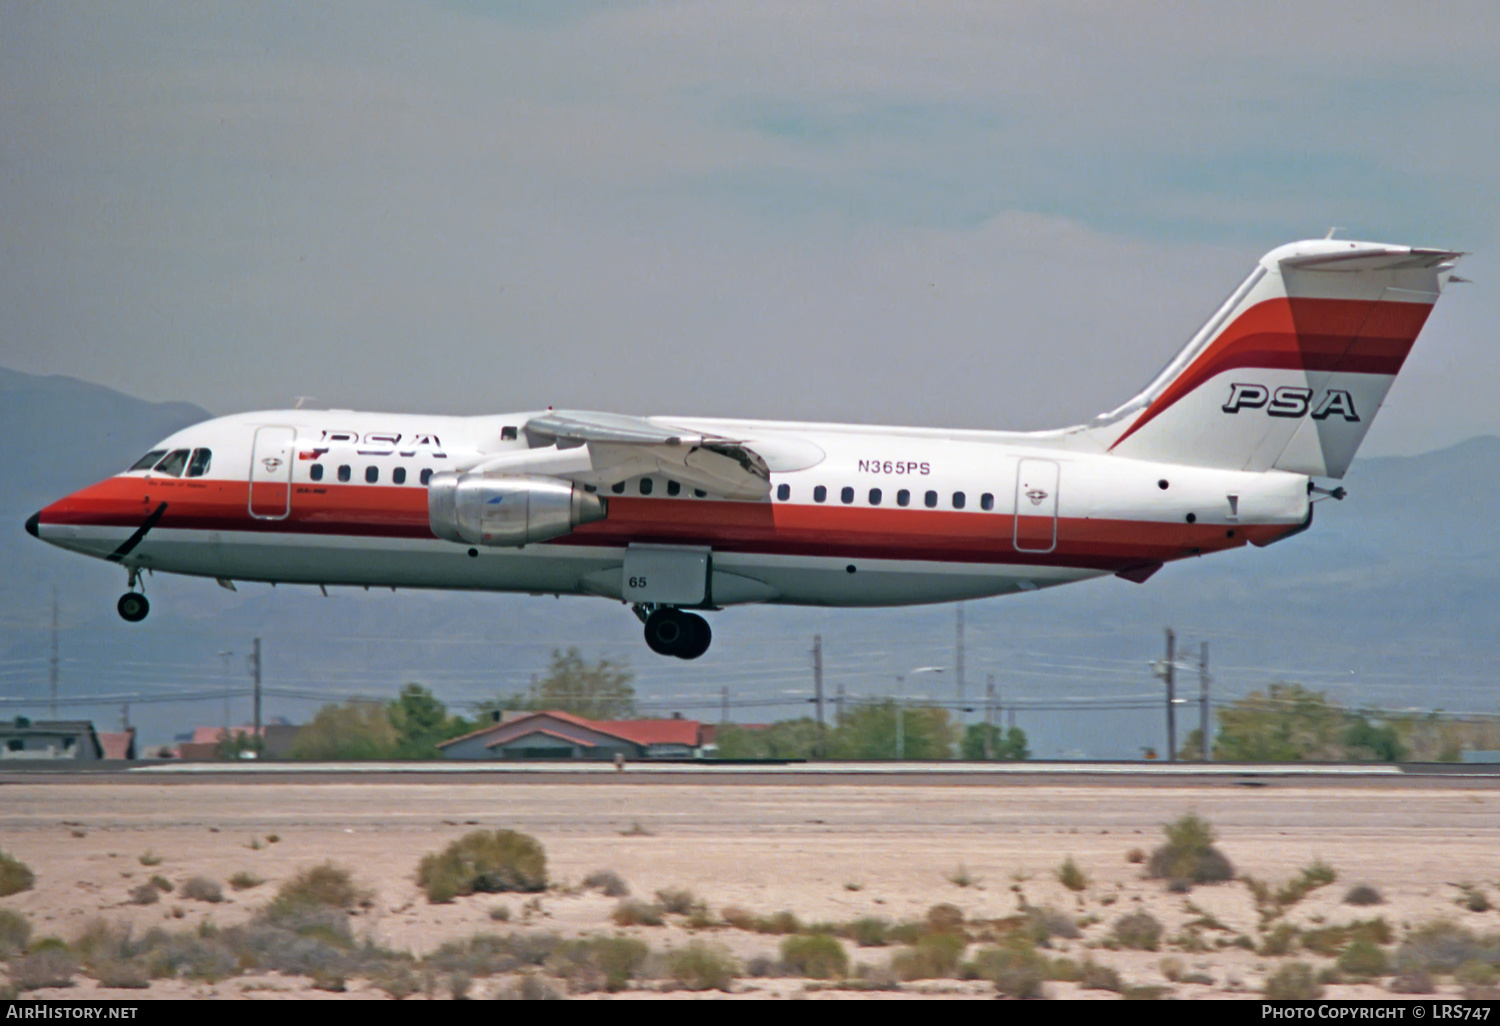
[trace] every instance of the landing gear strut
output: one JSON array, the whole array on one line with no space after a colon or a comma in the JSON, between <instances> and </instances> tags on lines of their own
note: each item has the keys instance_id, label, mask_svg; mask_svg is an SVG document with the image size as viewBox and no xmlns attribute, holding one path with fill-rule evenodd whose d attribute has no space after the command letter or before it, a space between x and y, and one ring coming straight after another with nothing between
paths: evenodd
<instances>
[{"instance_id":1,"label":"landing gear strut","mask_svg":"<svg viewBox=\"0 0 1500 1026\"><path fill-rule=\"evenodd\" d=\"M120 616L128 622L135 623L144 620L149 613L150 605L145 595L135 590L139 585L140 576L139 571L133 568L127 568L127 587L132 590L121 596L117 604L117 610Z\"/></svg>"},{"instance_id":2,"label":"landing gear strut","mask_svg":"<svg viewBox=\"0 0 1500 1026\"><path fill-rule=\"evenodd\" d=\"M691 660L702 656L710 647L712 635L708 622L700 616L671 607L663 607L655 610L646 618L644 631L647 644L655 653Z\"/></svg>"}]
</instances>

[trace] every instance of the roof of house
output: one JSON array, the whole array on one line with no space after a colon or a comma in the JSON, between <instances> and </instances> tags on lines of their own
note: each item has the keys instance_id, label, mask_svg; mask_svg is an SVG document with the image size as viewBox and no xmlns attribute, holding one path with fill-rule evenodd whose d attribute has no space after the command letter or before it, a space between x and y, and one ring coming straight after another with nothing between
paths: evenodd
<instances>
[{"instance_id":1,"label":"roof of house","mask_svg":"<svg viewBox=\"0 0 1500 1026\"><path fill-rule=\"evenodd\" d=\"M697 721L678 719L592 720L561 711L543 710L500 723L490 724L464 735L439 743L438 748L445 748L464 741L503 731L509 737L505 743L510 743L525 733L516 733L516 726L538 718L548 718L586 730L620 739L641 746L677 744L695 748L700 742L700 725Z\"/></svg>"},{"instance_id":2,"label":"roof of house","mask_svg":"<svg viewBox=\"0 0 1500 1026\"><path fill-rule=\"evenodd\" d=\"M123 760L136 758L135 745L136 729L129 726L124 732L98 732L97 734L105 759L116 759Z\"/></svg>"}]
</instances>

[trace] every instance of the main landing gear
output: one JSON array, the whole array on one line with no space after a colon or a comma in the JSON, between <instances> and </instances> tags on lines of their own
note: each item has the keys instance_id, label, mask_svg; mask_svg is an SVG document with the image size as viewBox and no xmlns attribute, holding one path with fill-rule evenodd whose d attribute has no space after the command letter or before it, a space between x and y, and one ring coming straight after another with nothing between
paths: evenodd
<instances>
[{"instance_id":1,"label":"main landing gear","mask_svg":"<svg viewBox=\"0 0 1500 1026\"><path fill-rule=\"evenodd\" d=\"M708 623L703 617L672 607L659 607L646 614L642 607L636 607L637 615L644 615L644 631L647 644L655 653L690 660L698 658L709 649L712 638L712 633Z\"/></svg>"},{"instance_id":2,"label":"main landing gear","mask_svg":"<svg viewBox=\"0 0 1500 1026\"><path fill-rule=\"evenodd\" d=\"M127 587L132 589L118 599L117 610L120 616L128 622L136 623L144 620L149 613L150 605L145 595L135 590L139 585L140 575L138 570L128 569Z\"/></svg>"}]
</instances>

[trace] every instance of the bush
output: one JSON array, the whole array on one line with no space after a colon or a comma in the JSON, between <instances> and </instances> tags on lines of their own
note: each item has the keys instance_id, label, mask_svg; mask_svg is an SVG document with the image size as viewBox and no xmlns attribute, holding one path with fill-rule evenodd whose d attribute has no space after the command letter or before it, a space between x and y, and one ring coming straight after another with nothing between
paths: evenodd
<instances>
[{"instance_id":1,"label":"bush","mask_svg":"<svg viewBox=\"0 0 1500 1026\"><path fill-rule=\"evenodd\" d=\"M611 870L599 870L584 878L583 886L599 890L605 897L624 897L629 895L630 891L628 884L615 872Z\"/></svg>"},{"instance_id":2,"label":"bush","mask_svg":"<svg viewBox=\"0 0 1500 1026\"><path fill-rule=\"evenodd\" d=\"M1110 967L1097 964L1090 960L1084 962L1080 968L1078 980L1081 989L1104 990L1118 993L1123 990L1123 982L1118 971Z\"/></svg>"},{"instance_id":3,"label":"bush","mask_svg":"<svg viewBox=\"0 0 1500 1026\"><path fill-rule=\"evenodd\" d=\"M612 914L612 920L618 926L662 926L664 911L660 905L650 904L637 900L627 900L619 903Z\"/></svg>"},{"instance_id":4,"label":"bush","mask_svg":"<svg viewBox=\"0 0 1500 1026\"><path fill-rule=\"evenodd\" d=\"M1081 932L1074 919L1069 915L1051 907L1039 907L1033 906L1026 909L1028 935L1035 944L1045 946L1054 936L1066 939L1077 939Z\"/></svg>"},{"instance_id":5,"label":"bush","mask_svg":"<svg viewBox=\"0 0 1500 1026\"><path fill-rule=\"evenodd\" d=\"M885 946L888 942L887 934L890 926L888 921L879 917L867 916L853 921L846 926L844 934L861 947Z\"/></svg>"},{"instance_id":6,"label":"bush","mask_svg":"<svg viewBox=\"0 0 1500 1026\"><path fill-rule=\"evenodd\" d=\"M722 947L707 945L699 941L693 941L687 947L670 952L666 958L667 973L678 984L692 991L712 990L727 991L739 973L738 962Z\"/></svg>"},{"instance_id":7,"label":"bush","mask_svg":"<svg viewBox=\"0 0 1500 1026\"><path fill-rule=\"evenodd\" d=\"M1070 856L1065 859L1057 872L1058 881L1070 891L1081 892L1087 888L1089 882L1087 877Z\"/></svg>"},{"instance_id":8,"label":"bush","mask_svg":"<svg viewBox=\"0 0 1500 1026\"><path fill-rule=\"evenodd\" d=\"M35 878L31 869L22 862L0 849L0 898L33 888Z\"/></svg>"},{"instance_id":9,"label":"bush","mask_svg":"<svg viewBox=\"0 0 1500 1026\"><path fill-rule=\"evenodd\" d=\"M945 933L962 932L964 917L962 910L956 906L948 903L941 903L930 907L926 915L927 929L932 933Z\"/></svg>"},{"instance_id":10,"label":"bush","mask_svg":"<svg viewBox=\"0 0 1500 1026\"><path fill-rule=\"evenodd\" d=\"M265 883L264 879L247 871L239 871L229 878L228 882L233 889L237 891L251 889Z\"/></svg>"},{"instance_id":11,"label":"bush","mask_svg":"<svg viewBox=\"0 0 1500 1026\"><path fill-rule=\"evenodd\" d=\"M78 963L64 945L48 945L32 953L10 960L9 973L11 983L20 991L72 986Z\"/></svg>"},{"instance_id":12,"label":"bush","mask_svg":"<svg viewBox=\"0 0 1500 1026\"><path fill-rule=\"evenodd\" d=\"M1368 906L1384 903L1383 895L1374 887L1367 884L1360 884L1350 888L1343 898L1343 903L1358 906Z\"/></svg>"},{"instance_id":13,"label":"bush","mask_svg":"<svg viewBox=\"0 0 1500 1026\"><path fill-rule=\"evenodd\" d=\"M1319 860L1304 868L1299 875L1280 888L1275 895L1276 905L1289 906L1299 901L1314 889L1330 884L1337 879L1336 870Z\"/></svg>"},{"instance_id":14,"label":"bush","mask_svg":"<svg viewBox=\"0 0 1500 1026\"><path fill-rule=\"evenodd\" d=\"M1289 923L1280 923L1266 935L1258 951L1260 955L1267 957L1282 956L1288 954L1296 947L1302 932L1294 925Z\"/></svg>"},{"instance_id":15,"label":"bush","mask_svg":"<svg viewBox=\"0 0 1500 1026\"><path fill-rule=\"evenodd\" d=\"M826 934L800 934L786 937L780 945L780 959L794 974L817 979L841 978L847 975L849 967L848 957L839 939Z\"/></svg>"},{"instance_id":16,"label":"bush","mask_svg":"<svg viewBox=\"0 0 1500 1026\"><path fill-rule=\"evenodd\" d=\"M474 831L449 845L443 852L429 854L422 859L418 871L418 881L431 903L447 903L457 896L478 892L493 893L513 891L534 892L545 890L547 885L546 858L542 845L531 836L510 830Z\"/></svg>"},{"instance_id":17,"label":"bush","mask_svg":"<svg viewBox=\"0 0 1500 1026\"><path fill-rule=\"evenodd\" d=\"M150 881L142 883L129 892L130 903L138 905L150 905L159 901L161 892Z\"/></svg>"},{"instance_id":18,"label":"bush","mask_svg":"<svg viewBox=\"0 0 1500 1026\"><path fill-rule=\"evenodd\" d=\"M1185 884L1220 882L1234 878L1233 868L1226 856L1212 845L1216 837L1211 826L1194 813L1190 812L1163 828L1167 841L1152 852L1147 867L1147 877Z\"/></svg>"},{"instance_id":19,"label":"bush","mask_svg":"<svg viewBox=\"0 0 1500 1026\"><path fill-rule=\"evenodd\" d=\"M1046 962L1033 948L1017 946L1013 947L995 947L982 949L977 953L973 963L975 977L991 981L1000 995L1015 998L1037 998L1043 995L1043 982L1047 973Z\"/></svg>"},{"instance_id":20,"label":"bush","mask_svg":"<svg viewBox=\"0 0 1500 1026\"><path fill-rule=\"evenodd\" d=\"M219 903L225 900L219 884L204 877L196 876L187 881L182 887L181 894L183 898L211 903Z\"/></svg>"},{"instance_id":21,"label":"bush","mask_svg":"<svg viewBox=\"0 0 1500 1026\"><path fill-rule=\"evenodd\" d=\"M0 958L6 958L24 951L31 935L32 928L29 922L22 914L7 908L0 908Z\"/></svg>"},{"instance_id":22,"label":"bush","mask_svg":"<svg viewBox=\"0 0 1500 1026\"><path fill-rule=\"evenodd\" d=\"M1270 1000L1316 1000L1323 996L1323 987L1317 980L1312 969L1307 963L1293 962L1281 967L1265 981L1263 993Z\"/></svg>"},{"instance_id":23,"label":"bush","mask_svg":"<svg viewBox=\"0 0 1500 1026\"><path fill-rule=\"evenodd\" d=\"M683 889L663 889L656 891L657 902L666 913L678 915L706 914L706 905L689 890Z\"/></svg>"},{"instance_id":24,"label":"bush","mask_svg":"<svg viewBox=\"0 0 1500 1026\"><path fill-rule=\"evenodd\" d=\"M1366 939L1358 939L1351 942L1339 955L1336 964L1338 971L1348 976L1363 979L1386 975L1390 970L1389 961L1381 947Z\"/></svg>"},{"instance_id":25,"label":"bush","mask_svg":"<svg viewBox=\"0 0 1500 1026\"><path fill-rule=\"evenodd\" d=\"M912 948L896 953L891 959L891 970L896 977L903 980L940 978L954 976L958 969L961 958L967 946L967 939L961 934L944 933L922 936Z\"/></svg>"},{"instance_id":26,"label":"bush","mask_svg":"<svg viewBox=\"0 0 1500 1026\"><path fill-rule=\"evenodd\" d=\"M322 927L347 933L347 917L331 917L326 914L331 910L345 911L358 907L367 907L374 902L370 892L355 886L349 871L330 862L305 869L280 887L275 898L260 916L265 921L301 931Z\"/></svg>"},{"instance_id":27,"label":"bush","mask_svg":"<svg viewBox=\"0 0 1500 1026\"><path fill-rule=\"evenodd\" d=\"M642 941L624 936L570 941L563 943L549 960L549 968L576 992L592 992L602 990L613 993L626 988L632 978L639 975L650 954L648 946Z\"/></svg>"},{"instance_id":28,"label":"bush","mask_svg":"<svg viewBox=\"0 0 1500 1026\"><path fill-rule=\"evenodd\" d=\"M1144 911L1137 911L1123 916L1116 920L1111 931L1111 937L1120 946L1131 949L1153 951L1157 950L1163 929L1162 925L1155 917Z\"/></svg>"},{"instance_id":29,"label":"bush","mask_svg":"<svg viewBox=\"0 0 1500 1026\"><path fill-rule=\"evenodd\" d=\"M1470 930L1446 920L1428 923L1409 933L1396 953L1395 960L1397 970L1403 973L1451 973L1461 965L1472 960L1500 963L1500 938L1479 939Z\"/></svg>"},{"instance_id":30,"label":"bush","mask_svg":"<svg viewBox=\"0 0 1500 1026\"><path fill-rule=\"evenodd\" d=\"M1402 973L1394 977L1389 985L1389 990L1394 993L1415 994L1428 994L1435 993L1436 988L1431 975L1424 971L1417 970Z\"/></svg>"}]
</instances>

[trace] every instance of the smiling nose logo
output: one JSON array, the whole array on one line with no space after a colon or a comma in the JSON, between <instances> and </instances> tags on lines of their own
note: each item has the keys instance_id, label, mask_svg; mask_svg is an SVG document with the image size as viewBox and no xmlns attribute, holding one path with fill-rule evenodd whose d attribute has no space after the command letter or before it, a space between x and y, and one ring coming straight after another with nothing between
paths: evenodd
<instances>
[{"instance_id":1,"label":"smiling nose logo","mask_svg":"<svg viewBox=\"0 0 1500 1026\"><path fill-rule=\"evenodd\" d=\"M1038 506L1048 497L1048 493L1040 489L1031 489L1025 493L1034 506Z\"/></svg>"},{"instance_id":2,"label":"smiling nose logo","mask_svg":"<svg viewBox=\"0 0 1500 1026\"><path fill-rule=\"evenodd\" d=\"M274 457L266 457L261 460L263 467L267 473L274 473L283 462L281 458L272 456Z\"/></svg>"}]
</instances>

